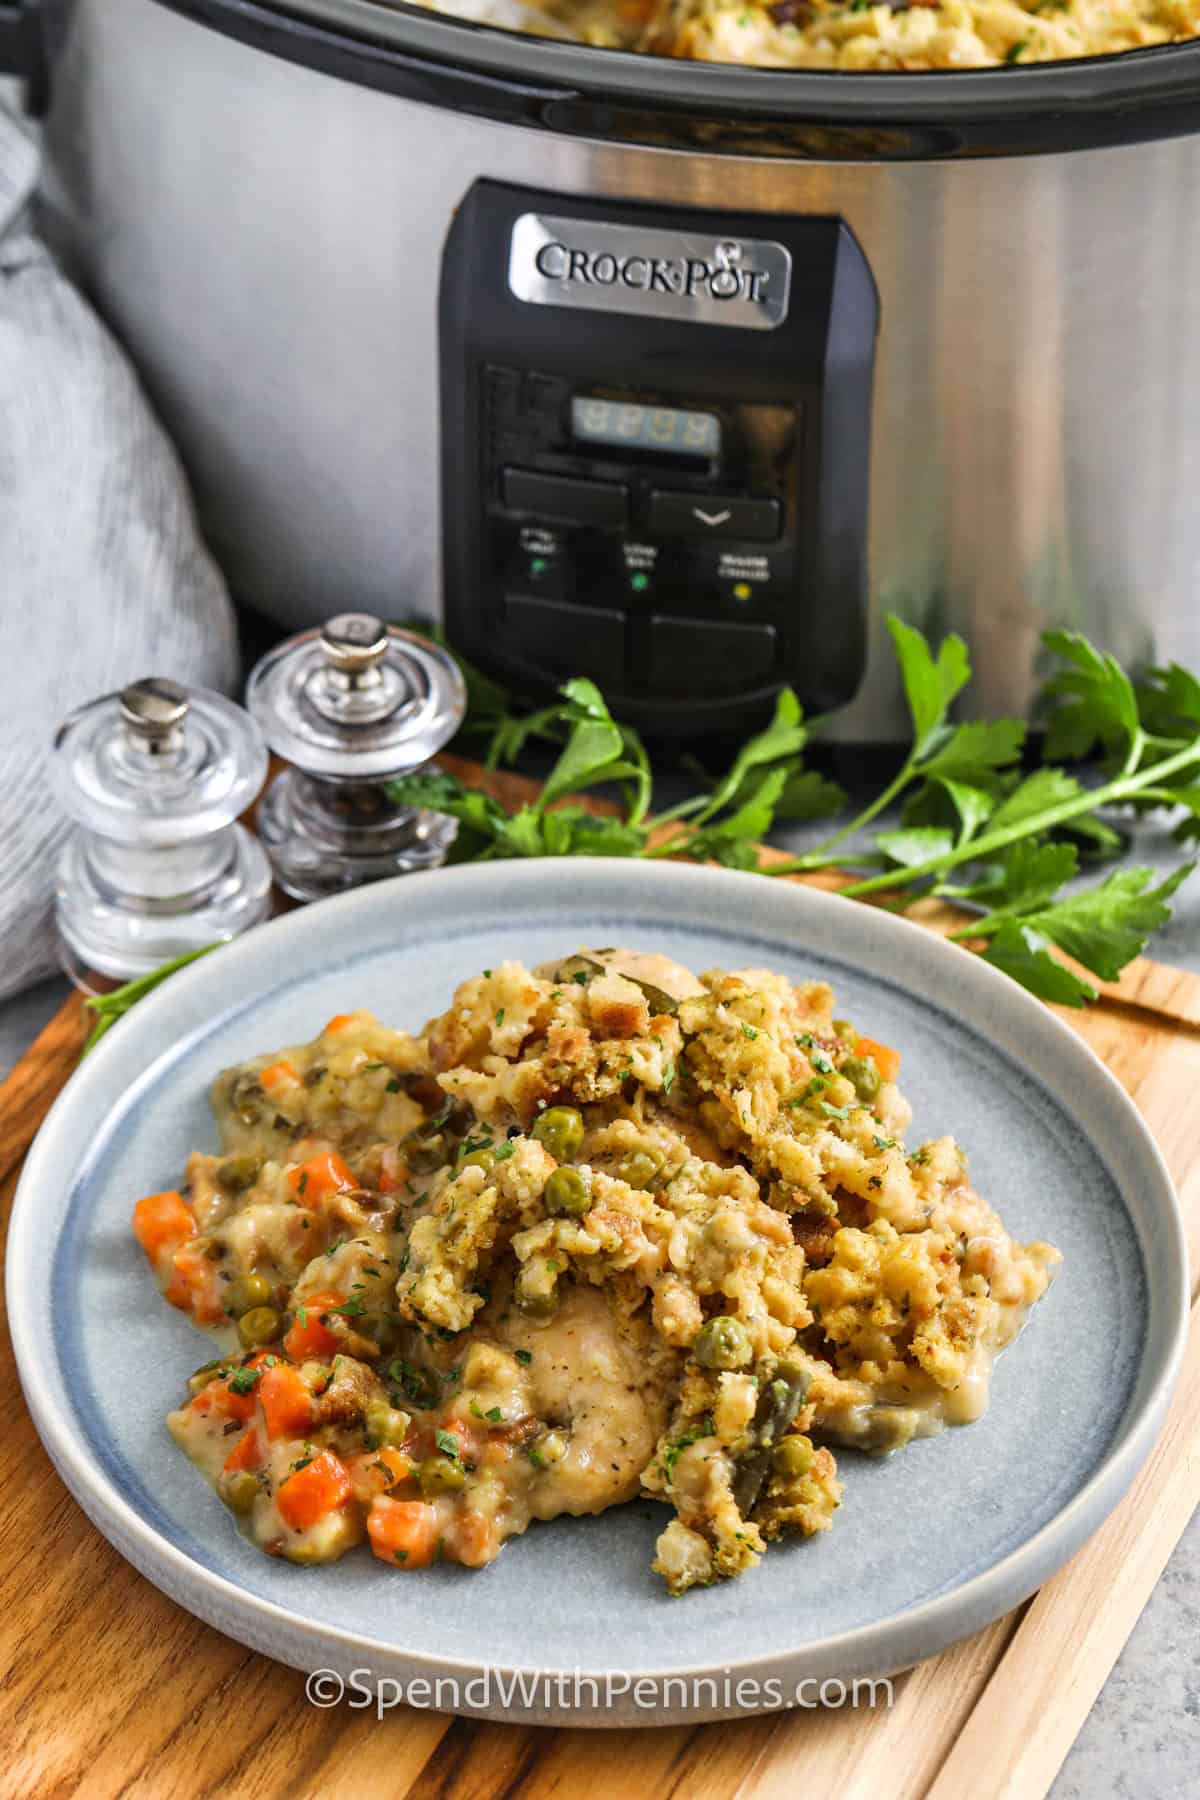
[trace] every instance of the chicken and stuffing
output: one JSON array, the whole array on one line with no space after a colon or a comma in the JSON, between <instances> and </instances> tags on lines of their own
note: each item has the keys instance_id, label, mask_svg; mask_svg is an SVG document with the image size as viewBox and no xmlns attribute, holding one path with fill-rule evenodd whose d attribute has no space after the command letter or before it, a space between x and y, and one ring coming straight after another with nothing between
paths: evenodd
<instances>
[{"instance_id":1,"label":"chicken and stuffing","mask_svg":"<svg viewBox=\"0 0 1200 1800\"><path fill-rule=\"evenodd\" d=\"M771 1539L827 1530L842 1498L833 1445L882 1454L985 1409L991 1365L1046 1288L1059 1254L1046 1244L1017 1245L971 1186L963 1153L949 1136L909 1150L897 1052L834 1018L831 989L756 969L695 975L663 956L588 949L532 972L512 961L464 981L447 1011L415 1036L387 1029L365 1011L332 1018L312 1042L254 1058L219 1075L212 1093L222 1152L192 1154L182 1187L139 1200L132 1223L168 1300L219 1335L221 1353L196 1372L168 1427L257 1545L299 1564L332 1561L365 1538L382 1562L409 1571L441 1559L480 1567L534 1519L597 1513L643 1494L672 1508L653 1566L674 1595L757 1565Z\"/></svg>"}]
</instances>

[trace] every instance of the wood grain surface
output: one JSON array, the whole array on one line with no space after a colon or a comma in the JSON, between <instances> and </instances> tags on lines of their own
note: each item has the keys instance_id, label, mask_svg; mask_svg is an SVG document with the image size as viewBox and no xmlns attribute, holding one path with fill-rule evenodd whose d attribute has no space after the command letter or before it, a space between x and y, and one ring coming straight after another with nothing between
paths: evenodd
<instances>
[{"instance_id":1,"label":"wood grain surface","mask_svg":"<svg viewBox=\"0 0 1200 1800\"><path fill-rule=\"evenodd\" d=\"M1035 1800L1046 1791L1200 1496L1200 1307L1194 1306L1189 1360L1167 1429L1129 1496L1074 1560L1022 1609L895 1681L892 1708L790 1712L719 1725L605 1733L481 1723L398 1706L382 1720L343 1705L324 1712L306 1702L303 1676L242 1648L184 1612L137 1575L98 1534L58 1480L21 1402L6 1328L0 1335L0 1378L9 1399L0 1544L0 1796L177 1796L411 1796L416 1800L595 1795L598 1800L730 1800L967 1800ZM1200 1264L1200 979L1143 959L1090 1012L1062 1014L1118 1076L1147 1120L1173 1172L1187 1218L1193 1273ZM6 1231L19 1166L36 1130L73 1068L86 1029L79 1000L71 999L0 1087L0 1225ZM528 797L529 784L505 774L492 783L509 804ZM953 916L934 908L922 922L944 930Z\"/></svg>"}]
</instances>

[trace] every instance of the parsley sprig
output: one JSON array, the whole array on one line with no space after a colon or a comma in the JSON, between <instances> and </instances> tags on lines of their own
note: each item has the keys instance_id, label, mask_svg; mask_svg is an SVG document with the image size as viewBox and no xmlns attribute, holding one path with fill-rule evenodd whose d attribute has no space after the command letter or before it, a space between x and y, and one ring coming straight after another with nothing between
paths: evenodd
<instances>
[{"instance_id":1,"label":"parsley sprig","mask_svg":"<svg viewBox=\"0 0 1200 1800\"><path fill-rule=\"evenodd\" d=\"M86 1055L131 1007L178 970L218 947L213 944L188 952L160 966L154 970L103 995L91 996L84 1003L94 1017L95 1022L80 1055Z\"/></svg>"},{"instance_id":2,"label":"parsley sprig","mask_svg":"<svg viewBox=\"0 0 1200 1800\"><path fill-rule=\"evenodd\" d=\"M393 799L448 811L461 822L456 861L532 855L684 856L777 876L845 867L861 872L841 892L852 899L883 895L901 912L929 895L950 900L978 916L953 935L1038 996L1078 1006L1096 998L1096 988L1053 953L1061 950L1098 978L1112 981L1171 915L1169 901L1195 865L1186 863L1157 885L1149 868L1120 867L1094 887L1070 892L1083 856L1118 854L1126 842L1111 820L1113 808L1182 808L1181 842L1200 835L1200 682L1177 665L1151 670L1140 688L1117 662L1074 632L1047 632L1043 643L1057 665L1042 694L1047 719L1046 764L1025 773L1026 725L1014 719L951 722L951 709L972 678L967 646L953 633L934 648L919 630L893 616L888 623L912 723L912 742L898 772L866 806L806 855L763 865L758 843L779 820L824 818L845 809L844 792L803 762L813 730L791 690L781 692L772 722L744 746L725 775L704 792L656 815L651 812L652 770L638 735L611 717L602 695L591 681L568 681L558 702L522 719L508 716L489 689L487 766L510 761L534 738L563 741L562 752L541 795L510 817L496 800L441 771L426 771L390 785ZM550 810L563 796L610 783L622 787L625 806L613 816L597 816L572 803ZM1086 784L1061 765L1099 755L1099 778ZM900 826L872 831L876 819L899 804Z\"/></svg>"},{"instance_id":3,"label":"parsley sprig","mask_svg":"<svg viewBox=\"0 0 1200 1800\"><path fill-rule=\"evenodd\" d=\"M839 891L848 898L882 897L899 912L930 896L949 900L973 916L953 935L1039 997L1065 1004L1085 1005L1097 992L1058 952L1101 980L1114 980L1171 916L1170 900L1196 865L1188 860L1156 886L1149 868L1122 864L1092 887L1074 887L1082 859L1122 854L1126 841L1113 816L1166 809L1182 814L1173 834L1182 845L1200 837L1200 681L1178 665L1150 669L1141 684L1078 633L1048 631L1043 644L1056 665L1043 693L1046 762L1025 771L1026 725L1013 719L952 721L951 710L972 677L967 647L955 633L934 648L919 630L893 616L887 620L911 717L912 742L898 772L870 802L805 855L763 864L758 845L778 821L830 818L846 810L845 792L803 761L815 730L790 688L780 692L771 722L744 745L725 774L679 804L654 814L651 760L637 732L613 717L598 686L584 677L566 681L556 702L521 717L498 686L464 664L470 702L467 730L486 733L485 766L509 765L534 740L557 744L560 753L539 795L510 815L494 796L443 769L427 768L387 785L393 801L446 813L459 822L451 862L546 856L687 857L774 876L849 867L855 877ZM146 992L203 951L192 953L89 1004L98 1019L87 1049ZM572 797L603 786L621 795L615 810L595 814ZM1100 764L1084 781L1063 765L1087 760ZM900 824L877 830L875 821L898 805Z\"/></svg>"}]
</instances>

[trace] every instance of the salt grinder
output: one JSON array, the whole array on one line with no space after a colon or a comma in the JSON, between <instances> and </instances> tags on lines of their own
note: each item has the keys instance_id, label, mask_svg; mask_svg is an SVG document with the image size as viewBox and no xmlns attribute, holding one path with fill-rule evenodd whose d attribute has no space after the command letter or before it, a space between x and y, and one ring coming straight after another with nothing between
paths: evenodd
<instances>
[{"instance_id":1,"label":"salt grinder","mask_svg":"<svg viewBox=\"0 0 1200 1800\"><path fill-rule=\"evenodd\" d=\"M241 708L213 691L149 677L73 712L57 730L52 768L58 798L76 825L59 859L55 905L65 967L77 985L94 991L96 975L124 980L141 975L186 952L231 938L261 920L269 910L271 878L268 860L256 839L235 820L257 795L267 770L267 749L258 728Z\"/></svg>"},{"instance_id":2,"label":"salt grinder","mask_svg":"<svg viewBox=\"0 0 1200 1800\"><path fill-rule=\"evenodd\" d=\"M297 899L313 900L389 876L441 864L454 837L455 822L430 810L398 806L388 798L384 783L421 768L455 733L466 711L466 691L455 660L435 644L367 614L345 613L274 648L253 668L245 701L272 749L291 766L273 781L259 809L259 831L280 886Z\"/></svg>"}]
</instances>

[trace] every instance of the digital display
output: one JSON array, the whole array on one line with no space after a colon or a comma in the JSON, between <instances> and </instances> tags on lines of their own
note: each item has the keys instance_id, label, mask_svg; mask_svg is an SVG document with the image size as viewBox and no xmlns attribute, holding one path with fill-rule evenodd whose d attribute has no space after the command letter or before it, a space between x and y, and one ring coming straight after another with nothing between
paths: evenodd
<instances>
[{"instance_id":1,"label":"digital display","mask_svg":"<svg viewBox=\"0 0 1200 1800\"><path fill-rule=\"evenodd\" d=\"M719 455L721 446L720 418L710 413L575 395L571 403L571 427L574 438L583 442L710 459Z\"/></svg>"}]
</instances>

